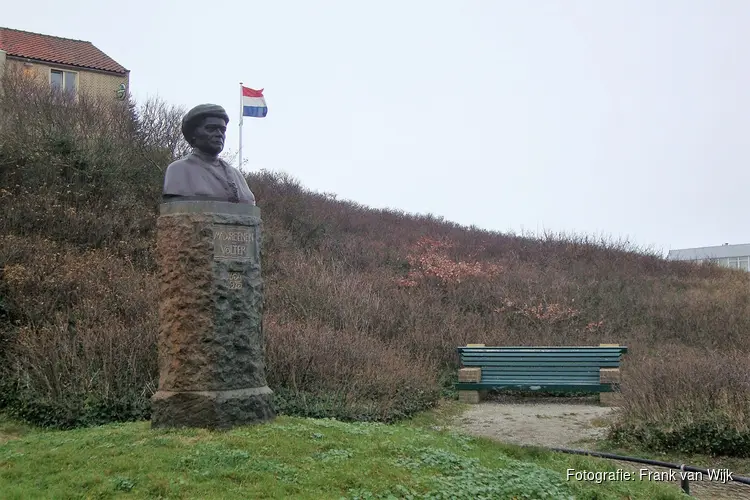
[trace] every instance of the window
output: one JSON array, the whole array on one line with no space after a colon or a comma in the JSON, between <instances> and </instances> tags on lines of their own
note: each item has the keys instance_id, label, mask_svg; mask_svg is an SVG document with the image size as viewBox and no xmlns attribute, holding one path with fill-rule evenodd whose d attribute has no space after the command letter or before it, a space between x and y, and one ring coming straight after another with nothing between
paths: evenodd
<instances>
[{"instance_id":1,"label":"window","mask_svg":"<svg viewBox=\"0 0 750 500\"><path fill-rule=\"evenodd\" d=\"M53 69L50 73L50 82L53 89L74 94L77 92L77 73L66 71Z\"/></svg>"},{"instance_id":2,"label":"window","mask_svg":"<svg viewBox=\"0 0 750 500\"><path fill-rule=\"evenodd\" d=\"M718 263L722 266L734 269L739 269L747 271L750 271L750 257L744 256L746 257L732 257L728 258L718 259Z\"/></svg>"}]
</instances>

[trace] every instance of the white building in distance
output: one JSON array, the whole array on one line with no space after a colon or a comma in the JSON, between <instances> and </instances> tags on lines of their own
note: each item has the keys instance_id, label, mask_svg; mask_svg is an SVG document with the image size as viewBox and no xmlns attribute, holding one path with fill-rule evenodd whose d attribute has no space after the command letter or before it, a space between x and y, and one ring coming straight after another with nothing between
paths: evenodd
<instances>
[{"instance_id":1,"label":"white building in distance","mask_svg":"<svg viewBox=\"0 0 750 500\"><path fill-rule=\"evenodd\" d=\"M733 245L726 244L719 246L706 247L686 249L670 250L666 259L672 260L689 261L697 262L712 261L724 267L739 269L750 271L750 244L739 244Z\"/></svg>"}]
</instances>

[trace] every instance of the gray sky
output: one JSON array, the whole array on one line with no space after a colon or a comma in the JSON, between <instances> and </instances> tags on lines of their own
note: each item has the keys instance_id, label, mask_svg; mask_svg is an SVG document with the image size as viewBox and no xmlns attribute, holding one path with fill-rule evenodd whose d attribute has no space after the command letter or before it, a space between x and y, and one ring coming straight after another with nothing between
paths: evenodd
<instances>
[{"instance_id":1,"label":"gray sky","mask_svg":"<svg viewBox=\"0 0 750 500\"><path fill-rule=\"evenodd\" d=\"M252 169L284 170L307 186L373 207L439 215L460 223L494 230L535 232L544 230L620 238L659 250L750 241L749 223L739 216L748 209L747 137L750 118L750 35L740 34L750 26L750 0L705 0L387 1L193 1L27 0L2 7L1 26L90 41L131 71L131 89L138 100L154 94L186 108L207 101L223 105L230 114L227 148L238 149L239 82L264 90L270 113L265 119L245 118L243 155Z\"/></svg>"}]
</instances>

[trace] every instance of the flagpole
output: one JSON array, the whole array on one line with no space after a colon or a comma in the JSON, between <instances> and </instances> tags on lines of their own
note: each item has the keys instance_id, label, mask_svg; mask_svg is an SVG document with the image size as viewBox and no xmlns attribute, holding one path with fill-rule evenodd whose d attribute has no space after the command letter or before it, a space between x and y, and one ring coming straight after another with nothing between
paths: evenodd
<instances>
[{"instance_id":1,"label":"flagpole","mask_svg":"<svg viewBox=\"0 0 750 500\"><path fill-rule=\"evenodd\" d=\"M242 137L243 115L243 93L242 89L243 85L240 81L240 106L239 129L239 162L238 169L242 172Z\"/></svg>"}]
</instances>

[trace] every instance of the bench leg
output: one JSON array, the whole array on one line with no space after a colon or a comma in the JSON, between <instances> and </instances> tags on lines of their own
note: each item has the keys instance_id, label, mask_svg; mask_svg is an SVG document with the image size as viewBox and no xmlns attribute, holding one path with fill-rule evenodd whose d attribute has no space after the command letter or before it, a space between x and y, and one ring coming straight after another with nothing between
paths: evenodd
<instances>
[{"instance_id":1,"label":"bench leg","mask_svg":"<svg viewBox=\"0 0 750 500\"><path fill-rule=\"evenodd\" d=\"M475 367L470 368L465 368L459 369L458 377L459 382L470 383L479 383L481 380L481 368ZM459 390L459 403L476 404L480 402L486 392L487 391L467 390Z\"/></svg>"},{"instance_id":2,"label":"bench leg","mask_svg":"<svg viewBox=\"0 0 750 500\"><path fill-rule=\"evenodd\" d=\"M482 398L480 393L485 391L477 391L459 390L458 392L459 398L459 402L469 404L478 404Z\"/></svg>"}]
</instances>

